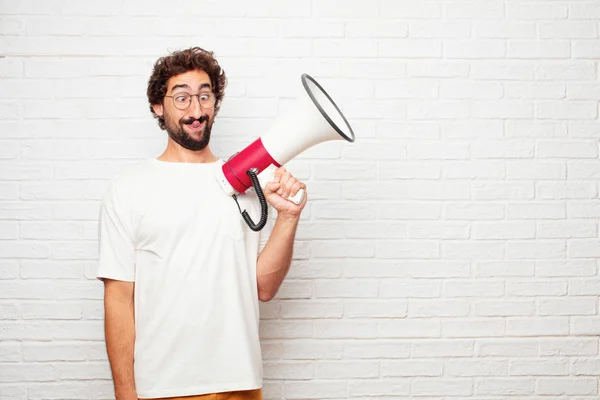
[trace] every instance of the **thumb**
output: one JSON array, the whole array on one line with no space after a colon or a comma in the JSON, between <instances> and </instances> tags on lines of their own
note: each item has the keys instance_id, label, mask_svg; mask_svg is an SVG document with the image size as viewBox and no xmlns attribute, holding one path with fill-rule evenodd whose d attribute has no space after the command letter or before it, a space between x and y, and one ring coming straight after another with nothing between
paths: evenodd
<instances>
[{"instance_id":1,"label":"thumb","mask_svg":"<svg viewBox=\"0 0 600 400\"><path fill-rule=\"evenodd\" d=\"M281 183L277 182L271 182L273 181L266 183L264 190L265 195L269 195L276 192L280 189Z\"/></svg>"}]
</instances>

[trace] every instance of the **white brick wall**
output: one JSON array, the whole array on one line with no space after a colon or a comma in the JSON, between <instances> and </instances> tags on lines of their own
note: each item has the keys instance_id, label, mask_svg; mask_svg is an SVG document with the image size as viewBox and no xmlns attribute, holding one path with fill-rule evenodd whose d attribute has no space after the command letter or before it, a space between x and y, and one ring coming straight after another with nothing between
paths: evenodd
<instances>
[{"instance_id":1,"label":"white brick wall","mask_svg":"<svg viewBox=\"0 0 600 400\"><path fill-rule=\"evenodd\" d=\"M310 198L298 234L294 264L275 301L261 305L266 399L354 399L397 398L485 400L581 400L598 398L600 369L599 183L600 3L596 0L426 0L339 0L179 1L2 0L0 8L0 399L113 399L112 384L103 342L102 285L95 280L97 206L111 176L127 165L158 154L166 139L146 108L145 87L153 60L171 50L197 45L214 50L231 80L214 132L214 147L223 158L250 142L292 104L301 71L314 75L337 99L356 129L355 144L327 143L312 149L291 162L289 168L308 183Z\"/></svg>"}]
</instances>

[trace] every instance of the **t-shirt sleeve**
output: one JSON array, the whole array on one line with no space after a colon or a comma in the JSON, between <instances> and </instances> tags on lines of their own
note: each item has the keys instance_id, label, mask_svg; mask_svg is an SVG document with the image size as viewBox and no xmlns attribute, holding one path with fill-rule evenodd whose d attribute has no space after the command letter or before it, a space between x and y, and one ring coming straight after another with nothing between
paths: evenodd
<instances>
[{"instance_id":1,"label":"t-shirt sleeve","mask_svg":"<svg viewBox=\"0 0 600 400\"><path fill-rule=\"evenodd\" d=\"M100 208L98 232L99 238L99 259L97 273L97 279L107 278L124 281L134 282L135 278L135 250L131 227L128 226L127 219L123 214L123 210L118 211L117 207L110 201L103 201Z\"/></svg>"}]
</instances>

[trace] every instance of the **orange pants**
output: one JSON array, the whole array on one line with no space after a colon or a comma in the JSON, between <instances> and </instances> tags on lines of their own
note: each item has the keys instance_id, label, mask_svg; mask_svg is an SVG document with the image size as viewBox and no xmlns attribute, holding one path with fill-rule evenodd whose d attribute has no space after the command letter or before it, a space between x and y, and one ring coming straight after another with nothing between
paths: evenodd
<instances>
[{"instance_id":1,"label":"orange pants","mask_svg":"<svg viewBox=\"0 0 600 400\"><path fill-rule=\"evenodd\" d=\"M139 399L142 400L263 400L262 393L262 389L256 389L252 390L237 391L217 393L198 395L193 396L173 397L164 398L156 399Z\"/></svg>"}]
</instances>

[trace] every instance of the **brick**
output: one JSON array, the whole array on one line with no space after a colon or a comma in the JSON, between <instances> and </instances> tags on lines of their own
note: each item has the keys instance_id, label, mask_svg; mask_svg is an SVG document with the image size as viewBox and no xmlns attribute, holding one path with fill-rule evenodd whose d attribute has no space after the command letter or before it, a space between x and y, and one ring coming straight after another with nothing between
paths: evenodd
<instances>
[{"instance_id":1,"label":"brick","mask_svg":"<svg viewBox=\"0 0 600 400\"><path fill-rule=\"evenodd\" d=\"M598 376L600 373L600 359L577 359L572 361L572 370L574 375L579 376L585 375L594 376Z\"/></svg>"},{"instance_id":2,"label":"brick","mask_svg":"<svg viewBox=\"0 0 600 400\"><path fill-rule=\"evenodd\" d=\"M391 394L403 396L408 396L411 387L409 380L405 379L389 379L365 380L356 380L348 384L348 391L351 396L385 396Z\"/></svg>"},{"instance_id":3,"label":"brick","mask_svg":"<svg viewBox=\"0 0 600 400\"><path fill-rule=\"evenodd\" d=\"M306 281L302 280L289 279L281 283L282 284L276 296L279 299L307 299L311 297L313 292L313 287L311 282Z\"/></svg>"},{"instance_id":4,"label":"brick","mask_svg":"<svg viewBox=\"0 0 600 400\"><path fill-rule=\"evenodd\" d=\"M405 261L389 260L370 260L367 262L363 262L356 260L345 260L343 267L343 276L347 278L354 278L358 277L371 278L392 278L407 277L407 266ZM339 276L328 276L336 278ZM326 270L325 266L322 270ZM322 276L317 276L315 277L319 278ZM327 276L323 276L324 279Z\"/></svg>"},{"instance_id":5,"label":"brick","mask_svg":"<svg viewBox=\"0 0 600 400\"><path fill-rule=\"evenodd\" d=\"M455 80L456 81L445 82L441 82L440 87L440 98L445 99L498 99L502 97L503 91L502 84L496 83L472 82Z\"/></svg>"},{"instance_id":6,"label":"brick","mask_svg":"<svg viewBox=\"0 0 600 400\"><path fill-rule=\"evenodd\" d=\"M378 292L378 281L371 279L345 279L340 280L319 280L314 283L314 291L315 297L321 298L334 297L362 297L366 298L371 297L376 297Z\"/></svg>"},{"instance_id":7,"label":"brick","mask_svg":"<svg viewBox=\"0 0 600 400\"><path fill-rule=\"evenodd\" d=\"M585 356L596 355L598 350L598 343L595 338L573 337L568 338L546 338L540 339L539 350L541 356L549 356L553 357L558 356Z\"/></svg>"},{"instance_id":8,"label":"brick","mask_svg":"<svg viewBox=\"0 0 600 400\"><path fill-rule=\"evenodd\" d=\"M424 339L413 342L411 346L411 353L413 357L470 357L474 355L474 341L465 339L446 339L438 340Z\"/></svg>"},{"instance_id":9,"label":"brick","mask_svg":"<svg viewBox=\"0 0 600 400\"><path fill-rule=\"evenodd\" d=\"M478 261L474 263L476 277L504 277L533 276L535 267L534 265L534 261L520 260L514 260L510 261Z\"/></svg>"},{"instance_id":10,"label":"brick","mask_svg":"<svg viewBox=\"0 0 600 400\"><path fill-rule=\"evenodd\" d=\"M442 362L435 360L407 360L405 361L383 361L381 367L381 375L384 377L409 377L428 376L433 377L442 375L442 370L443 366Z\"/></svg>"},{"instance_id":11,"label":"brick","mask_svg":"<svg viewBox=\"0 0 600 400\"><path fill-rule=\"evenodd\" d=\"M333 342L329 340L315 340L311 339L307 340L303 339L294 339L296 340L283 342L283 357L286 359L312 359L316 360L325 359L342 359L344 352L344 345L340 342Z\"/></svg>"},{"instance_id":12,"label":"brick","mask_svg":"<svg viewBox=\"0 0 600 400\"><path fill-rule=\"evenodd\" d=\"M389 358L393 359L404 358L408 358L410 353L410 344L405 342L404 340L379 340L367 341L348 341L344 346L344 357L348 359L384 359Z\"/></svg>"},{"instance_id":13,"label":"brick","mask_svg":"<svg viewBox=\"0 0 600 400\"><path fill-rule=\"evenodd\" d=\"M537 118L542 119L596 119L598 115L598 106L596 102L584 101L570 101L566 102L540 102L536 104L535 112Z\"/></svg>"},{"instance_id":14,"label":"brick","mask_svg":"<svg viewBox=\"0 0 600 400\"><path fill-rule=\"evenodd\" d=\"M475 297L479 298L490 297L499 297L504 295L504 283L491 281L487 282L481 280L474 282L466 280L462 281L454 280L452 281L445 282L445 290L444 292L447 297Z\"/></svg>"},{"instance_id":15,"label":"brick","mask_svg":"<svg viewBox=\"0 0 600 400\"><path fill-rule=\"evenodd\" d=\"M571 61L567 62L557 61L559 62L543 63L536 66L535 76L539 80L556 80L560 81L571 80L579 81L584 80L594 80L596 76L596 66L591 61Z\"/></svg>"},{"instance_id":16,"label":"brick","mask_svg":"<svg viewBox=\"0 0 600 400\"><path fill-rule=\"evenodd\" d=\"M473 304L473 315L481 317L497 317L520 316L534 315L535 305L533 301L478 301Z\"/></svg>"},{"instance_id":17,"label":"brick","mask_svg":"<svg viewBox=\"0 0 600 400\"><path fill-rule=\"evenodd\" d=\"M557 378L540 378L537 382L536 393L542 395L594 395L598 394L597 379L595 378L566 378L561 377Z\"/></svg>"},{"instance_id":18,"label":"brick","mask_svg":"<svg viewBox=\"0 0 600 400\"><path fill-rule=\"evenodd\" d=\"M408 35L408 24L394 20L392 21L380 20L375 23L371 20L363 21L359 21L346 22L345 29L345 35L349 38L360 38L364 37L377 38L382 38L405 37ZM347 5L345 3L341 10L348 9ZM364 12L364 7L361 7L360 12ZM339 17L339 8L336 16Z\"/></svg>"},{"instance_id":19,"label":"brick","mask_svg":"<svg viewBox=\"0 0 600 400\"><path fill-rule=\"evenodd\" d=\"M275 379L284 380L300 380L313 379L315 376L315 365L311 362L290 362L275 361L271 362L264 363L264 375L266 379L275 380Z\"/></svg>"},{"instance_id":20,"label":"brick","mask_svg":"<svg viewBox=\"0 0 600 400\"><path fill-rule=\"evenodd\" d=\"M316 320L314 323L314 334L315 338L341 339L344 338L369 338L382 337L377 334L377 323L374 321L328 321Z\"/></svg>"},{"instance_id":21,"label":"brick","mask_svg":"<svg viewBox=\"0 0 600 400\"><path fill-rule=\"evenodd\" d=\"M499 118L504 119L531 119L534 115L534 107L531 102L523 100L482 100L473 104L472 111L472 116L476 118L489 119L495 119Z\"/></svg>"},{"instance_id":22,"label":"brick","mask_svg":"<svg viewBox=\"0 0 600 400\"><path fill-rule=\"evenodd\" d=\"M505 254L504 244L499 242L493 242L479 241L475 242L471 241L445 241L442 245L441 253L442 258L457 259L469 259L473 258L478 259L482 258L487 259L494 259L503 258Z\"/></svg>"},{"instance_id":23,"label":"brick","mask_svg":"<svg viewBox=\"0 0 600 400\"><path fill-rule=\"evenodd\" d=\"M450 59L500 59L506 57L506 44L500 41L474 40L468 41L454 41L444 43L443 48L444 57Z\"/></svg>"},{"instance_id":24,"label":"brick","mask_svg":"<svg viewBox=\"0 0 600 400\"><path fill-rule=\"evenodd\" d=\"M516 203L507 203L506 210L508 220L509 219L536 219L540 218L551 219L562 219L566 217L566 209L565 204L546 202L538 202Z\"/></svg>"},{"instance_id":25,"label":"brick","mask_svg":"<svg viewBox=\"0 0 600 400\"><path fill-rule=\"evenodd\" d=\"M538 300L537 307L537 314L543 316L556 316L587 315L593 315L597 314L596 299L590 297L588 298L578 298Z\"/></svg>"},{"instance_id":26,"label":"brick","mask_svg":"<svg viewBox=\"0 0 600 400\"><path fill-rule=\"evenodd\" d=\"M544 83L525 83L518 85L510 83L504 85L505 96L510 99L564 99L567 97L566 92L567 90L565 84L559 83L546 82ZM527 120L522 122L528 122Z\"/></svg>"},{"instance_id":27,"label":"brick","mask_svg":"<svg viewBox=\"0 0 600 400\"><path fill-rule=\"evenodd\" d=\"M379 16L386 18L399 18L422 19L436 19L442 17L442 8L441 4L430 3L424 4L418 1L414 0L399 2L392 0L380 0L380 11Z\"/></svg>"},{"instance_id":28,"label":"brick","mask_svg":"<svg viewBox=\"0 0 600 400\"><path fill-rule=\"evenodd\" d=\"M441 327L439 321L430 319L406 319L404 320L381 321L377 323L377 333L378 337L387 338L435 338L441 336Z\"/></svg>"},{"instance_id":29,"label":"brick","mask_svg":"<svg viewBox=\"0 0 600 400\"><path fill-rule=\"evenodd\" d=\"M503 62L493 60L489 61L481 62L482 63L473 62L469 72L469 76L477 80L481 80L522 81L533 80L534 74L534 66L526 64L505 61Z\"/></svg>"},{"instance_id":30,"label":"brick","mask_svg":"<svg viewBox=\"0 0 600 400\"><path fill-rule=\"evenodd\" d=\"M533 222L523 221L517 222L479 222L472 224L471 238L476 239L523 239L534 238L536 233L535 225Z\"/></svg>"},{"instance_id":31,"label":"brick","mask_svg":"<svg viewBox=\"0 0 600 400\"><path fill-rule=\"evenodd\" d=\"M494 396L515 395L530 395L534 393L535 385L535 380L530 378L484 378L477 381L475 385L475 394L486 396L490 395Z\"/></svg>"},{"instance_id":32,"label":"brick","mask_svg":"<svg viewBox=\"0 0 600 400\"><path fill-rule=\"evenodd\" d=\"M507 339L501 338L503 339L483 339L478 341L476 353L479 356L487 357L491 356L508 357L532 357L538 355L538 345L537 340L525 338Z\"/></svg>"},{"instance_id":33,"label":"brick","mask_svg":"<svg viewBox=\"0 0 600 400\"><path fill-rule=\"evenodd\" d=\"M568 281L569 293L571 295L581 296L590 295L600 295L600 279L594 278L587 279L572 279ZM590 260L590 262L595 262L595 260Z\"/></svg>"},{"instance_id":34,"label":"brick","mask_svg":"<svg viewBox=\"0 0 600 400\"><path fill-rule=\"evenodd\" d=\"M418 202L409 203L411 202L382 203L378 208L378 217L383 219L420 220L437 220L441 214L441 206L439 203L418 201Z\"/></svg>"},{"instance_id":35,"label":"brick","mask_svg":"<svg viewBox=\"0 0 600 400\"><path fill-rule=\"evenodd\" d=\"M515 121L507 121L506 126L506 133L508 137L523 137L546 138L567 137L567 123L558 121L539 120L529 121L521 121L517 120ZM543 87L549 87L546 83Z\"/></svg>"},{"instance_id":36,"label":"brick","mask_svg":"<svg viewBox=\"0 0 600 400\"><path fill-rule=\"evenodd\" d=\"M507 368L507 361L491 360L449 360L445 363L447 371L450 376L461 377L493 376L504 375Z\"/></svg>"},{"instance_id":37,"label":"brick","mask_svg":"<svg viewBox=\"0 0 600 400\"><path fill-rule=\"evenodd\" d=\"M505 323L503 320L497 319L468 319L447 320L442 321L442 332L444 337L468 338L485 337L497 337L502 336L506 333Z\"/></svg>"},{"instance_id":38,"label":"brick","mask_svg":"<svg viewBox=\"0 0 600 400\"><path fill-rule=\"evenodd\" d=\"M516 317L507 319L506 324L506 336L530 336L534 337L541 336L566 336L569 332L569 322L567 317L542 317L538 318L524 317Z\"/></svg>"},{"instance_id":39,"label":"brick","mask_svg":"<svg viewBox=\"0 0 600 400\"><path fill-rule=\"evenodd\" d=\"M7 363L12 362L22 362L22 355L21 344L17 342L11 342L9 343L4 343L0 345L0 355L2 356L3 362Z\"/></svg>"},{"instance_id":40,"label":"brick","mask_svg":"<svg viewBox=\"0 0 600 400\"><path fill-rule=\"evenodd\" d=\"M598 35L596 24L592 22L582 21L562 21L558 22L548 22L539 24L539 34L541 39L567 39L590 38L596 38Z\"/></svg>"},{"instance_id":41,"label":"brick","mask_svg":"<svg viewBox=\"0 0 600 400\"><path fill-rule=\"evenodd\" d=\"M432 21L428 21L410 20L408 23L408 36L416 38L433 38L456 39L464 39L470 37L470 29L469 25L456 21L442 21L438 20Z\"/></svg>"},{"instance_id":42,"label":"brick","mask_svg":"<svg viewBox=\"0 0 600 400\"><path fill-rule=\"evenodd\" d=\"M413 318L428 317L426 318L445 317L466 317L469 313L469 305L462 301L451 301L446 300L442 301L436 300L410 300L408 304L408 316Z\"/></svg>"},{"instance_id":43,"label":"brick","mask_svg":"<svg viewBox=\"0 0 600 400\"><path fill-rule=\"evenodd\" d=\"M281 318L309 319L316 318L341 318L343 314L343 305L338 303L307 301L283 301L281 304Z\"/></svg>"},{"instance_id":44,"label":"brick","mask_svg":"<svg viewBox=\"0 0 600 400\"><path fill-rule=\"evenodd\" d=\"M484 183L472 183L473 199L478 200L519 200L534 199L534 188L531 183L491 181Z\"/></svg>"},{"instance_id":45,"label":"brick","mask_svg":"<svg viewBox=\"0 0 600 400\"><path fill-rule=\"evenodd\" d=\"M427 379L421 378L414 378L411 383L411 393L417 396L470 396L473 392L473 382L469 379L439 379L431 378Z\"/></svg>"},{"instance_id":46,"label":"brick","mask_svg":"<svg viewBox=\"0 0 600 400\"><path fill-rule=\"evenodd\" d=\"M590 221L570 221L566 222L560 221L541 221L537 223L536 230L536 236L539 238L591 238L596 236L596 225Z\"/></svg>"},{"instance_id":47,"label":"brick","mask_svg":"<svg viewBox=\"0 0 600 400\"><path fill-rule=\"evenodd\" d=\"M362 379L367 378L375 378L379 377L379 363L371 361L323 361L318 363L317 368L317 377L325 379L360 378Z\"/></svg>"},{"instance_id":48,"label":"brick","mask_svg":"<svg viewBox=\"0 0 600 400\"><path fill-rule=\"evenodd\" d=\"M570 322L571 326L570 333L576 335L593 335L598 336L600 333L600 318L598 317L590 316L581 317L573 316Z\"/></svg>"},{"instance_id":49,"label":"brick","mask_svg":"<svg viewBox=\"0 0 600 400\"><path fill-rule=\"evenodd\" d=\"M442 45L441 41L433 39L380 39L377 54L380 57L388 57L397 58L395 57L422 59L442 58Z\"/></svg>"},{"instance_id":50,"label":"brick","mask_svg":"<svg viewBox=\"0 0 600 400\"><path fill-rule=\"evenodd\" d=\"M380 258L387 259L391 258L395 259L399 258L416 259L434 259L440 257L440 250L438 242L428 241L383 241L376 244L375 254Z\"/></svg>"},{"instance_id":51,"label":"brick","mask_svg":"<svg viewBox=\"0 0 600 400\"><path fill-rule=\"evenodd\" d=\"M414 278L465 278L470 276L470 268L468 262L460 261L439 261L435 260L417 261L410 260L408 270L408 274Z\"/></svg>"},{"instance_id":52,"label":"brick","mask_svg":"<svg viewBox=\"0 0 600 400\"><path fill-rule=\"evenodd\" d=\"M477 38L512 39L527 39L536 36L536 28L535 24L531 22L513 21L504 22L490 21L483 22L473 22L473 36Z\"/></svg>"},{"instance_id":53,"label":"brick","mask_svg":"<svg viewBox=\"0 0 600 400\"><path fill-rule=\"evenodd\" d=\"M315 242L311 243L311 254L317 257L333 258L340 257L362 257L367 258L372 257L375 253L375 245L371 242L342 240L331 240L333 241Z\"/></svg>"},{"instance_id":54,"label":"brick","mask_svg":"<svg viewBox=\"0 0 600 400\"><path fill-rule=\"evenodd\" d=\"M530 20L537 20L566 19L568 15L569 9L568 4L556 4L539 2L533 3L512 2L507 4L507 16L510 18Z\"/></svg>"},{"instance_id":55,"label":"brick","mask_svg":"<svg viewBox=\"0 0 600 400\"><path fill-rule=\"evenodd\" d=\"M532 280L528 281L510 281L506 283L506 290L508 295L513 296L560 296L566 294L567 288L566 282L562 280L549 280L545 281L537 280Z\"/></svg>"},{"instance_id":56,"label":"brick","mask_svg":"<svg viewBox=\"0 0 600 400\"><path fill-rule=\"evenodd\" d=\"M312 37L316 38L323 37L329 37L331 38L344 36L344 24L337 22L326 22L317 20L295 19L287 19L282 21L281 26L283 37L290 38L301 38Z\"/></svg>"},{"instance_id":57,"label":"brick","mask_svg":"<svg viewBox=\"0 0 600 400\"><path fill-rule=\"evenodd\" d=\"M545 260L536 262L535 272L536 276L543 277L584 277L596 275L596 266L594 260ZM573 287L572 283L568 283L570 291Z\"/></svg>"},{"instance_id":58,"label":"brick","mask_svg":"<svg viewBox=\"0 0 600 400\"><path fill-rule=\"evenodd\" d=\"M567 170L566 165L562 162L554 162L519 160L509 160L506 164L506 174L508 179L521 180L558 180L565 179L567 175Z\"/></svg>"},{"instance_id":59,"label":"brick","mask_svg":"<svg viewBox=\"0 0 600 400\"><path fill-rule=\"evenodd\" d=\"M379 300L375 301L347 301L343 303L343 315L347 318L401 318L407 316L407 305L406 301L392 301L386 300L384 301ZM342 305L339 304L340 308Z\"/></svg>"},{"instance_id":60,"label":"brick","mask_svg":"<svg viewBox=\"0 0 600 400\"><path fill-rule=\"evenodd\" d=\"M552 42L546 41L524 41L514 41L508 43L507 54L508 58L515 59L566 59L570 57L571 50L570 43L567 41L553 40Z\"/></svg>"},{"instance_id":61,"label":"brick","mask_svg":"<svg viewBox=\"0 0 600 400\"><path fill-rule=\"evenodd\" d=\"M501 204L484 204L477 202L473 203L448 203L445 207L445 215L447 219L454 220L494 220L503 219L505 214L504 211L505 207Z\"/></svg>"},{"instance_id":62,"label":"brick","mask_svg":"<svg viewBox=\"0 0 600 400\"><path fill-rule=\"evenodd\" d=\"M508 242L506 245L506 257L509 258L521 259L526 258L539 258L543 259L552 258L565 258L567 250L566 242L559 240L544 240L546 241L538 240L535 242L526 241L520 241Z\"/></svg>"},{"instance_id":63,"label":"brick","mask_svg":"<svg viewBox=\"0 0 600 400\"><path fill-rule=\"evenodd\" d=\"M441 293L441 282L420 282L413 280L388 279L381 282L380 297L385 298L395 298L393 297L409 298L413 297L420 298L426 298L439 297Z\"/></svg>"}]
</instances>

